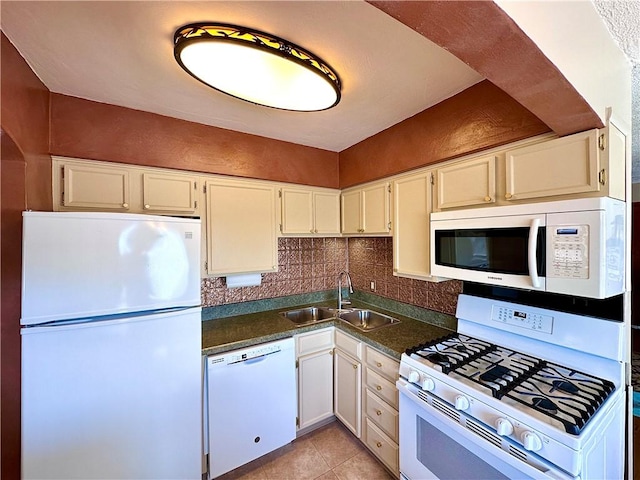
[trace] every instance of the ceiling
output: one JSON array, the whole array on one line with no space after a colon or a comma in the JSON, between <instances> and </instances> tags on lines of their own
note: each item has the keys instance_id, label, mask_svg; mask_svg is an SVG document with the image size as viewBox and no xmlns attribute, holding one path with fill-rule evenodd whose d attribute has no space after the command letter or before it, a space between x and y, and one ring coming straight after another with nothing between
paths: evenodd
<instances>
[{"instance_id":1,"label":"ceiling","mask_svg":"<svg viewBox=\"0 0 640 480\"><path fill-rule=\"evenodd\" d=\"M421 35L364 1L113 1L85 2L75 1L1 1L1 28L50 91L63 94L126 107L338 152L432 106L482 80L481 76L462 62ZM339 73L342 83L342 100L335 108L321 112L286 112L247 103L210 89L183 72L173 58L172 35L179 26L196 21L218 21L256 28L287 39L319 55ZM595 0L594 4L615 39L634 65L633 130L638 131L640 121L640 1ZM636 135L633 148L634 170L640 182L640 135Z\"/></svg>"},{"instance_id":2,"label":"ceiling","mask_svg":"<svg viewBox=\"0 0 640 480\"><path fill-rule=\"evenodd\" d=\"M364 1L223 1L216 2L180 1L29 2L3 0L1 24L3 31L49 90L53 92L126 107L338 152L432 106L482 80L481 76L462 62L421 35ZM198 21L217 21L255 28L287 39L320 56L338 72L342 83L342 100L335 108L319 112L288 112L250 104L215 91L192 78L179 67L173 56L173 34L179 26Z\"/></svg>"}]
</instances>

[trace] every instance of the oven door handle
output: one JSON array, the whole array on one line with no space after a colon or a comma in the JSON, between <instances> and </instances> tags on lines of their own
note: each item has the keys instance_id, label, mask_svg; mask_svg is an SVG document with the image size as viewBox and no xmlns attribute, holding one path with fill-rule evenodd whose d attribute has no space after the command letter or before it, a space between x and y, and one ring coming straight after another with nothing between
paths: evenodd
<instances>
[{"instance_id":1,"label":"oven door handle","mask_svg":"<svg viewBox=\"0 0 640 480\"><path fill-rule=\"evenodd\" d=\"M528 266L530 279L533 287L536 288L540 288L541 284L537 269L537 244L538 232L540 224L540 218L534 218L531 222L529 231L528 244Z\"/></svg>"}]
</instances>

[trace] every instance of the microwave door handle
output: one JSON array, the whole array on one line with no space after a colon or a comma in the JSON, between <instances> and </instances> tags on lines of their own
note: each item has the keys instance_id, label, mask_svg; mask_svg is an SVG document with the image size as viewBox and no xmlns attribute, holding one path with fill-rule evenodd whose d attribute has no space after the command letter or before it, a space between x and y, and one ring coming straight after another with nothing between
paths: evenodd
<instances>
[{"instance_id":1,"label":"microwave door handle","mask_svg":"<svg viewBox=\"0 0 640 480\"><path fill-rule=\"evenodd\" d=\"M532 285L535 288L540 288L540 279L537 270L537 245L538 231L540 224L540 218L536 218L532 220L530 227L528 242L528 263L529 273Z\"/></svg>"}]
</instances>

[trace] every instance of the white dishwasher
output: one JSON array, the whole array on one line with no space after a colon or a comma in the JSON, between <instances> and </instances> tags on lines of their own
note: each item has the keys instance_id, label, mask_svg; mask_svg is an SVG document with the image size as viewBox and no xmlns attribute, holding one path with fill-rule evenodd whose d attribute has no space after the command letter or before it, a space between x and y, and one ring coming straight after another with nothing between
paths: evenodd
<instances>
[{"instance_id":1,"label":"white dishwasher","mask_svg":"<svg viewBox=\"0 0 640 480\"><path fill-rule=\"evenodd\" d=\"M296 435L296 416L297 410L294 339L288 338L277 341L207 357L209 465L209 479L217 477L278 448L294 440Z\"/></svg>"}]
</instances>

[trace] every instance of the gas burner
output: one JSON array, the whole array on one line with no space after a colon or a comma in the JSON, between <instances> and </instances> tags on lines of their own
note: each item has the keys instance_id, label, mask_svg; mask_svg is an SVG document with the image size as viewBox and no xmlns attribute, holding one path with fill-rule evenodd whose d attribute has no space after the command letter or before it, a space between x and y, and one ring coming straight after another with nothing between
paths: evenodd
<instances>
[{"instance_id":1,"label":"gas burner","mask_svg":"<svg viewBox=\"0 0 640 480\"><path fill-rule=\"evenodd\" d=\"M434 352L424 356L426 359L434 363L444 366L450 366L451 364L448 357L438 352Z\"/></svg>"},{"instance_id":2,"label":"gas burner","mask_svg":"<svg viewBox=\"0 0 640 480\"><path fill-rule=\"evenodd\" d=\"M561 391L566 393L575 394L579 392L579 388L576 385L569 381L563 380L556 380L552 381L553 389L552 391L555 390Z\"/></svg>"},{"instance_id":3,"label":"gas burner","mask_svg":"<svg viewBox=\"0 0 640 480\"><path fill-rule=\"evenodd\" d=\"M547 398L543 397L532 397L532 405L535 407L550 413L553 414L557 413L558 408L554 402Z\"/></svg>"}]
</instances>

